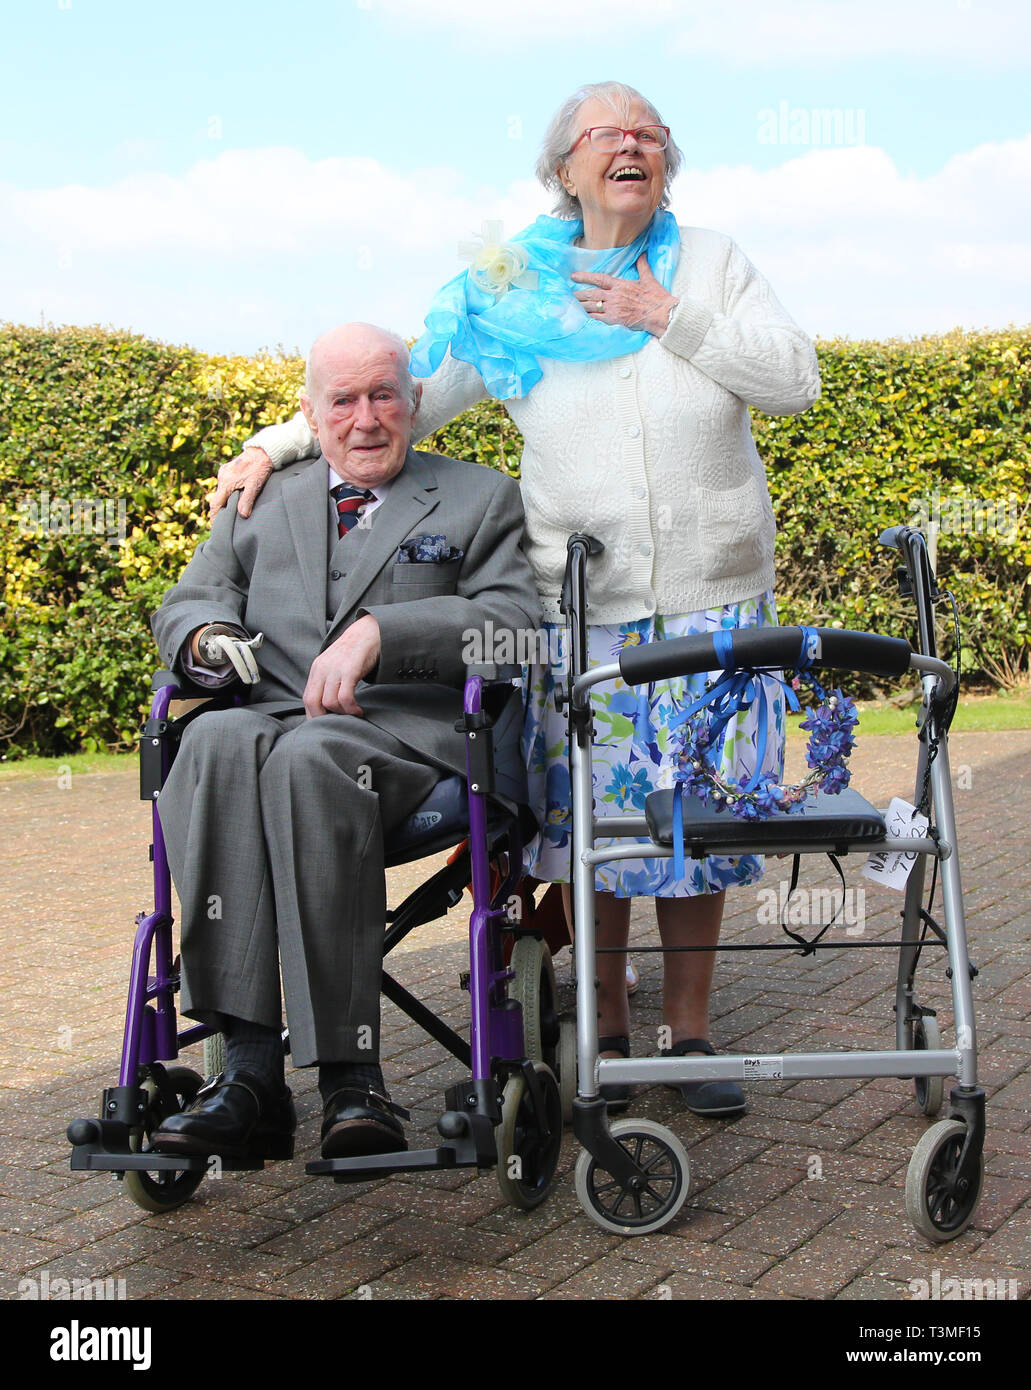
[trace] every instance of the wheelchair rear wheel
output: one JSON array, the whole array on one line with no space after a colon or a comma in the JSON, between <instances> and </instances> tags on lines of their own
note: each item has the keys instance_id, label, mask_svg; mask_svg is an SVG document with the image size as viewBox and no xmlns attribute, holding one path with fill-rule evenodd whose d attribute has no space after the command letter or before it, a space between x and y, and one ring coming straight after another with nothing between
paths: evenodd
<instances>
[{"instance_id":1,"label":"wheelchair rear wheel","mask_svg":"<svg viewBox=\"0 0 1031 1390\"><path fill-rule=\"evenodd\" d=\"M211 1078L223 1072L226 1066L226 1039L224 1033L214 1033L204 1039L203 1044L203 1065L205 1078Z\"/></svg>"},{"instance_id":2,"label":"wheelchair rear wheel","mask_svg":"<svg viewBox=\"0 0 1031 1390\"><path fill-rule=\"evenodd\" d=\"M554 1072L558 1072L559 1030L556 981L550 952L545 942L531 936L523 936L516 941L510 961L514 976L509 985L509 996L519 1002L523 1015L524 1055L533 1062L543 1062Z\"/></svg>"},{"instance_id":3,"label":"wheelchair rear wheel","mask_svg":"<svg viewBox=\"0 0 1031 1390\"><path fill-rule=\"evenodd\" d=\"M533 1210L547 1198L552 1187L562 1141L562 1104L558 1085L551 1070L542 1063L536 1063L534 1069L542 1091L547 1127L546 1134L538 1125L526 1081L518 1073L511 1075L505 1084L502 1101L502 1117L497 1129L497 1179L502 1194L509 1203L523 1210Z\"/></svg>"},{"instance_id":4,"label":"wheelchair rear wheel","mask_svg":"<svg viewBox=\"0 0 1031 1390\"><path fill-rule=\"evenodd\" d=\"M167 1085L162 1089L150 1076L141 1083L148 1102L143 1126L130 1134L130 1146L133 1152L146 1151L151 1135L165 1118L186 1108L196 1095L204 1082L193 1070L181 1067L166 1068ZM188 1200L205 1177L205 1171L188 1171L164 1170L158 1171L132 1170L126 1172L123 1180L126 1191L139 1207L154 1214L174 1209Z\"/></svg>"}]
</instances>

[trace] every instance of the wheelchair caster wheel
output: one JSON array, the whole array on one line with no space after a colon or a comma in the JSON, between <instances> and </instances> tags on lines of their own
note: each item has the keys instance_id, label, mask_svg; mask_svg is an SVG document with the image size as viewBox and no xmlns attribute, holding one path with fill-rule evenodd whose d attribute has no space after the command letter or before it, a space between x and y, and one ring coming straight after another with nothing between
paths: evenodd
<instances>
[{"instance_id":1,"label":"wheelchair caster wheel","mask_svg":"<svg viewBox=\"0 0 1031 1390\"><path fill-rule=\"evenodd\" d=\"M570 1125L573 1117L573 1102L577 1094L577 1080L578 1076L576 1020L572 1017L564 1017L559 1020L558 1067L558 1079L561 1095L563 1124Z\"/></svg>"},{"instance_id":2,"label":"wheelchair caster wheel","mask_svg":"<svg viewBox=\"0 0 1031 1390\"><path fill-rule=\"evenodd\" d=\"M557 991L550 951L544 941L525 935L517 940L513 949L509 967L515 974L509 985L509 996L520 1004L523 1016L524 1056L534 1062L542 1062L557 1071L557 1050L559 1042L559 1028L556 1004Z\"/></svg>"},{"instance_id":3,"label":"wheelchair caster wheel","mask_svg":"<svg viewBox=\"0 0 1031 1390\"><path fill-rule=\"evenodd\" d=\"M979 1155L976 1181L970 1182L959 1178L959 1160L968 1129L961 1120L943 1120L928 1128L915 1147L907 1172L905 1195L907 1214L918 1233L931 1243L943 1243L960 1235L971 1223L982 1191L984 1176L984 1157Z\"/></svg>"},{"instance_id":4,"label":"wheelchair caster wheel","mask_svg":"<svg viewBox=\"0 0 1031 1390\"><path fill-rule=\"evenodd\" d=\"M940 1111L944 1094L944 1077L914 1077L914 1086L917 1102L921 1112L928 1117L936 1116ZM931 1015L926 1015L913 1022L913 1050L939 1050L942 1045L941 1035L937 1019Z\"/></svg>"},{"instance_id":5,"label":"wheelchair caster wheel","mask_svg":"<svg viewBox=\"0 0 1031 1390\"><path fill-rule=\"evenodd\" d=\"M138 1206L149 1212L160 1213L174 1209L188 1200L205 1177L205 1171L187 1171L165 1170L150 1172L143 1170L131 1170L124 1173L124 1188ZM140 1083L148 1098L144 1126L131 1132L130 1147L134 1152L146 1151L150 1136L168 1116L183 1109L193 1100L203 1083L201 1078L190 1069L179 1067L166 1068L168 1087L175 1095L177 1104L169 1104L167 1089L164 1095L151 1077Z\"/></svg>"},{"instance_id":6,"label":"wheelchair caster wheel","mask_svg":"<svg viewBox=\"0 0 1031 1390\"><path fill-rule=\"evenodd\" d=\"M645 1234L665 1226L680 1210L688 1195L690 1175L688 1155L680 1141L663 1125L644 1119L624 1119L610 1125L610 1136L621 1145L638 1168L643 1169L643 1177L626 1182L612 1178L586 1150L581 1151L575 1168L575 1190L585 1211L597 1225L608 1231L627 1236Z\"/></svg>"},{"instance_id":7,"label":"wheelchair caster wheel","mask_svg":"<svg viewBox=\"0 0 1031 1390\"><path fill-rule=\"evenodd\" d=\"M562 1141L562 1104L558 1084L549 1067L535 1062L534 1070L541 1087L549 1132L545 1136L538 1127L532 1102L524 1077L518 1074L511 1075L505 1085L502 1100L502 1117L497 1129L497 1180L503 1197L512 1205L526 1211L533 1210L545 1200L552 1187Z\"/></svg>"},{"instance_id":8,"label":"wheelchair caster wheel","mask_svg":"<svg viewBox=\"0 0 1031 1390\"><path fill-rule=\"evenodd\" d=\"M205 1078L213 1078L226 1070L226 1039L224 1033L215 1033L203 1039L203 1066Z\"/></svg>"}]
</instances>

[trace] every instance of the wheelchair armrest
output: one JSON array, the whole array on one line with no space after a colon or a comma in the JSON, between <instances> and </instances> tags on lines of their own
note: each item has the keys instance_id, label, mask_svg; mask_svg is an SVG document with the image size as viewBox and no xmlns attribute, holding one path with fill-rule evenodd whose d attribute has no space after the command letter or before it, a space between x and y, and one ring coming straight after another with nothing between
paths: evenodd
<instances>
[{"instance_id":1,"label":"wheelchair armrest","mask_svg":"<svg viewBox=\"0 0 1031 1390\"><path fill-rule=\"evenodd\" d=\"M140 731L140 800L153 803L160 791L176 753L184 728L196 718L214 708L227 708L243 703L238 681L216 689L196 685L183 676L166 670L159 670L152 675L151 688L154 693L149 714ZM169 718L168 712L173 699L204 701L174 719Z\"/></svg>"},{"instance_id":2,"label":"wheelchair armrest","mask_svg":"<svg viewBox=\"0 0 1031 1390\"><path fill-rule=\"evenodd\" d=\"M479 663L466 665L466 679L477 677L482 678L486 684L509 684L522 676L523 668L517 664Z\"/></svg>"},{"instance_id":3,"label":"wheelchair armrest","mask_svg":"<svg viewBox=\"0 0 1031 1390\"><path fill-rule=\"evenodd\" d=\"M159 669L152 675L150 687L152 692L156 692L166 687L171 686L178 689L184 679L171 671L163 669Z\"/></svg>"}]
</instances>

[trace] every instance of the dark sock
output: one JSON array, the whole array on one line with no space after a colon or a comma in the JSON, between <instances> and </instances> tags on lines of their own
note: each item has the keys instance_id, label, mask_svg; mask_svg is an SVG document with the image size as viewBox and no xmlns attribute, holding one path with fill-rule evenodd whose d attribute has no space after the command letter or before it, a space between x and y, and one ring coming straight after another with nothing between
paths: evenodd
<instances>
[{"instance_id":1,"label":"dark sock","mask_svg":"<svg viewBox=\"0 0 1031 1390\"><path fill-rule=\"evenodd\" d=\"M285 1084L284 1061L281 1030L243 1020L227 1019L225 1028L226 1044L226 1071L244 1070L266 1083L273 1092L281 1091Z\"/></svg>"},{"instance_id":2,"label":"dark sock","mask_svg":"<svg viewBox=\"0 0 1031 1390\"><path fill-rule=\"evenodd\" d=\"M353 1086L362 1089L371 1089L388 1098L389 1094L386 1090L380 1065L376 1063L337 1062L319 1065L319 1088L324 1104L328 1103L333 1094L343 1088Z\"/></svg>"}]
</instances>

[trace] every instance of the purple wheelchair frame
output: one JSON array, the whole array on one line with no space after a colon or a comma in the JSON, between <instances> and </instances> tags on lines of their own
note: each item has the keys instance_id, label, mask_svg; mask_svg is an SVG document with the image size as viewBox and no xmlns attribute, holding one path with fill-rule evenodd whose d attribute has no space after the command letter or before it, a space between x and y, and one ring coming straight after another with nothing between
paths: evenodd
<instances>
[{"instance_id":1,"label":"purple wheelchair frame","mask_svg":"<svg viewBox=\"0 0 1031 1390\"><path fill-rule=\"evenodd\" d=\"M471 1077L446 1090L446 1107L437 1124L443 1143L431 1149L310 1162L305 1170L347 1181L382 1176L389 1171L494 1166L498 1157L494 1128L501 1120L501 1091L506 1077L516 1072L525 1079L529 1103L545 1137L549 1134L547 1110L532 1063L526 1057L521 1006L506 993L513 972L503 964L502 932L528 933L509 918L506 905L521 879L522 838L518 815L508 812L490 821L487 807L494 784L492 721L484 708L484 693L491 684L509 684L518 667L472 666L464 687L463 717L455 727L465 732L468 805L468 863L450 864L417 890L395 914L384 938L384 956L416 926L443 913L422 917L404 910L439 877L452 905L458 902L471 873L472 907L469 924L470 1039L468 1043L383 971L382 992L471 1070ZM120 1177L129 1170L196 1172L201 1178L209 1159L138 1151L149 1100L141 1082L149 1078L159 1093L167 1084L163 1063L177 1058L181 1049L211 1036L215 1030L197 1023L179 1032L174 997L179 987L178 960L173 958L172 883L156 798L168 774L182 727L205 711L197 709L174 721L168 719L171 702L185 694L176 677L161 671L154 678L154 697L141 739L141 797L152 801L154 910L137 916L118 1085L104 1090L100 1117L74 1120L68 1125L72 1170L107 1170ZM491 891L491 860L502 848L507 854L506 872L495 890ZM262 1169L262 1160L222 1160L225 1169ZM423 850L416 846L399 863L442 850L440 843Z\"/></svg>"}]
</instances>

